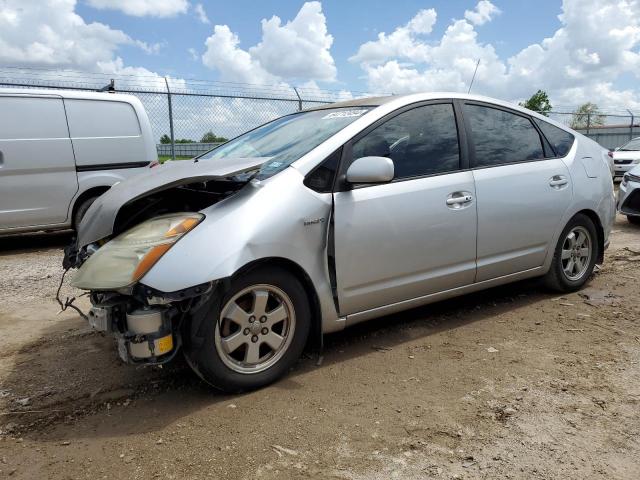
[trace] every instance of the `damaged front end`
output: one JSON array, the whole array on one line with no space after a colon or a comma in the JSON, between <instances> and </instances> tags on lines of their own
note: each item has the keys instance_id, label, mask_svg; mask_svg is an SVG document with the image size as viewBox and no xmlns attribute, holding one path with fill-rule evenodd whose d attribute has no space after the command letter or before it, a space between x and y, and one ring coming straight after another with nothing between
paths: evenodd
<instances>
[{"instance_id":1,"label":"damaged front end","mask_svg":"<svg viewBox=\"0 0 640 480\"><path fill-rule=\"evenodd\" d=\"M90 294L92 306L88 315L88 322L94 329L113 335L117 342L119 356L124 362L134 364L164 364L173 359L185 341L189 341L189 330L186 320L194 316L210 298L216 287L216 281L209 284L201 285L170 294L155 291L139 284L134 287L129 295L124 295L117 292L107 292L95 291Z\"/></svg>"},{"instance_id":2,"label":"damaged front end","mask_svg":"<svg viewBox=\"0 0 640 480\"><path fill-rule=\"evenodd\" d=\"M186 162L182 165L171 165L116 185L97 200L88 211L79 228L77 239L66 249L63 264L65 271L71 268L79 269L71 281L72 286L88 291L92 306L87 318L91 326L98 330L112 334L116 338L120 357L128 363L145 364L161 364L173 359L183 343L185 321L210 299L218 282L196 285L185 285L183 289L173 292L161 292L144 285L141 281L145 275L180 239L198 226L206 218L200 211L234 195L248 183L263 159L245 159L220 166L212 166L210 162Z\"/></svg>"}]
</instances>

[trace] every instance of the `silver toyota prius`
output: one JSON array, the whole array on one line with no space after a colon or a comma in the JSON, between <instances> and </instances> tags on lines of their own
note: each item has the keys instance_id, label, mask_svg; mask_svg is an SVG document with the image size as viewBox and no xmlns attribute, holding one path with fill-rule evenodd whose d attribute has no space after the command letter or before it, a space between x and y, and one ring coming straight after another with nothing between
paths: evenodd
<instances>
[{"instance_id":1,"label":"silver toyota prius","mask_svg":"<svg viewBox=\"0 0 640 480\"><path fill-rule=\"evenodd\" d=\"M241 391L266 385L287 372L310 341L319 346L322 335L376 317L525 278L542 277L551 288L564 292L580 289L603 258L616 210L607 151L591 140L543 116L508 103L472 95L431 93L353 100L284 116L242 135L192 161L172 162L114 186L91 206L80 226L77 239L66 249L64 268L79 268L71 284L90 292L92 307L87 317L92 327L115 335L121 359L133 364L163 364L182 352L195 372L207 382L225 391Z\"/></svg>"}]
</instances>

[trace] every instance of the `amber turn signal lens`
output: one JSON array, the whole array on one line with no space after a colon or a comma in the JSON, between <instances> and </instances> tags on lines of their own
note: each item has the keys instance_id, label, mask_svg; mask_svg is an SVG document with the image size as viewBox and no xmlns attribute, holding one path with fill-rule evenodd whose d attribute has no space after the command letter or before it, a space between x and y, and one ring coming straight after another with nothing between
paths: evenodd
<instances>
[{"instance_id":1,"label":"amber turn signal lens","mask_svg":"<svg viewBox=\"0 0 640 480\"><path fill-rule=\"evenodd\" d=\"M169 238L174 236L183 234L189 231L195 227L199 223L201 219L197 218L187 218L169 230L164 236Z\"/></svg>"},{"instance_id":2,"label":"amber turn signal lens","mask_svg":"<svg viewBox=\"0 0 640 480\"><path fill-rule=\"evenodd\" d=\"M132 275L132 281L138 281L161 257L165 253L169 250L172 244L162 244L154 247L147 253L146 253L142 259L138 264Z\"/></svg>"}]
</instances>

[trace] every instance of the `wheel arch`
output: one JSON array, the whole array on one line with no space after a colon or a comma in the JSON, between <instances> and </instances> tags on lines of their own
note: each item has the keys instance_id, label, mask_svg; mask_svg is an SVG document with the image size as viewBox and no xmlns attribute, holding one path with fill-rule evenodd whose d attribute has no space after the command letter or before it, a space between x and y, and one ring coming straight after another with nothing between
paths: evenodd
<instances>
[{"instance_id":1,"label":"wheel arch","mask_svg":"<svg viewBox=\"0 0 640 480\"><path fill-rule=\"evenodd\" d=\"M579 214L582 214L588 217L593 223L596 229L597 234L598 248L598 258L596 259L596 263L601 264L604 260L605 243L604 236L604 228L600 219L599 215L593 210L588 209L584 209L577 212L572 218Z\"/></svg>"},{"instance_id":2,"label":"wheel arch","mask_svg":"<svg viewBox=\"0 0 640 480\"><path fill-rule=\"evenodd\" d=\"M111 188L107 185L102 185L89 188L81 193L74 201L72 206L70 219L72 224L73 223L78 208L85 200L94 196L100 196Z\"/></svg>"},{"instance_id":3,"label":"wheel arch","mask_svg":"<svg viewBox=\"0 0 640 480\"><path fill-rule=\"evenodd\" d=\"M242 275L256 268L265 266L278 267L289 272L300 281L310 301L311 319L311 325L310 334L307 345L320 350L322 343L322 316L319 298L316 289L310 276L299 264L289 259L282 257L267 257L254 260L243 266L235 272L233 276Z\"/></svg>"}]
</instances>

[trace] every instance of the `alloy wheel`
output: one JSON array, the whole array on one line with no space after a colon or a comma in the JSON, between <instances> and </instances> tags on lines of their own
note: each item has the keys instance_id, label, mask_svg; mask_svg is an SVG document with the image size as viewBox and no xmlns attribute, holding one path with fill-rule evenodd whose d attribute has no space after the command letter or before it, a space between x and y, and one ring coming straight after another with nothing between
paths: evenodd
<instances>
[{"instance_id":1,"label":"alloy wheel","mask_svg":"<svg viewBox=\"0 0 640 480\"><path fill-rule=\"evenodd\" d=\"M215 345L221 359L227 367L239 373L248 374L264 371L279 361L287 350L293 337L296 319L292 301L284 291L272 285L258 284L246 288L237 293L223 306L219 320L215 330Z\"/></svg>"},{"instance_id":2,"label":"alloy wheel","mask_svg":"<svg viewBox=\"0 0 640 480\"><path fill-rule=\"evenodd\" d=\"M588 230L581 226L577 226L570 230L563 243L561 253L562 268L565 276L568 280L573 281L579 280L585 275L589 268L592 254L593 244L591 236Z\"/></svg>"}]
</instances>

